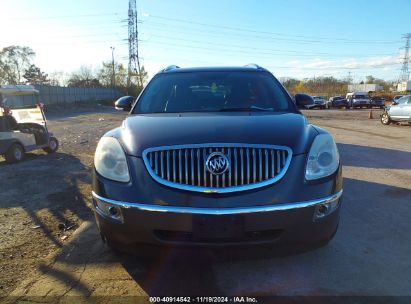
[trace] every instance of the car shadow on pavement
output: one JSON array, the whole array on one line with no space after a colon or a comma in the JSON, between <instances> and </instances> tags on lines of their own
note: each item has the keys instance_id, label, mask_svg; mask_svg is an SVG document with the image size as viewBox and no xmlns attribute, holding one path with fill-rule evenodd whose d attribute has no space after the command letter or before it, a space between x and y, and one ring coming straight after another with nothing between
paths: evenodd
<instances>
[{"instance_id":1,"label":"car shadow on pavement","mask_svg":"<svg viewBox=\"0 0 411 304\"><path fill-rule=\"evenodd\" d=\"M245 255L239 255L232 249L224 250L227 258L220 260L205 250L178 250L174 248L166 248L159 251L149 259L143 258L139 255L116 253L101 242L94 220L71 241L66 245L50 265L42 264L39 269L48 277L52 288L56 281L66 285L66 289L86 297L98 295L104 285L109 283L111 289L118 293L102 293L107 296L118 297L127 292L128 295L175 296L246 294L247 290L253 290L253 294L267 295L274 290L281 294L288 291L277 288L299 288L298 284L303 284L295 269L300 269L305 275L310 274L303 282L312 288L306 292L319 292L330 295L343 294L351 294L361 290L366 294L374 294L376 286L382 286L381 292L391 293L392 284L389 282L391 273L399 273L406 266L408 254L404 238L411 229L409 218L409 201L411 201L411 189L403 188L371 182L347 178L344 181L344 199L342 207L340 227L335 237L328 246L320 249L284 257L253 255L254 248L245 249ZM395 282L396 289L405 292L408 288L406 280ZM386 248L389 248L390 264L385 262ZM348 281L341 282L341 277L351 277ZM295 282L283 283L295 276ZM124 285L131 280L134 285ZM380 273L385 273L387 278L381 277Z\"/></svg>"},{"instance_id":2,"label":"car shadow on pavement","mask_svg":"<svg viewBox=\"0 0 411 304\"><path fill-rule=\"evenodd\" d=\"M391 149L372 147L350 144L337 143L340 154L342 164L346 166L351 166L382 169L411 169L411 152L402 151Z\"/></svg>"},{"instance_id":3,"label":"car shadow on pavement","mask_svg":"<svg viewBox=\"0 0 411 304\"><path fill-rule=\"evenodd\" d=\"M79 159L71 155L63 153L45 154L38 154L28 153L25 160L16 164L8 164L0 161L1 170L0 175L0 208L4 210L6 218L8 210L16 209L25 211L20 216L20 220L24 222L25 228L31 229L32 234L42 232L56 247L62 247L64 243L61 238L68 229L76 228L79 222L89 219L91 213L87 201L83 198L82 189L90 188L90 180L88 168L81 163Z\"/></svg>"}]
</instances>

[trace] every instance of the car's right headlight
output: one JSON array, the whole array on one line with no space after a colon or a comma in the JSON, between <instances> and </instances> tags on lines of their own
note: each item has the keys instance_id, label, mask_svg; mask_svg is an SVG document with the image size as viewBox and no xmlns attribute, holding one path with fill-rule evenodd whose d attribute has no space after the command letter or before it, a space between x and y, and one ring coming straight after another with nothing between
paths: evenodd
<instances>
[{"instance_id":1,"label":"car's right headlight","mask_svg":"<svg viewBox=\"0 0 411 304\"><path fill-rule=\"evenodd\" d=\"M104 177L115 181L124 182L129 182L130 180L129 172L126 157L124 152L118 140L112 137L102 137L99 142L97 146L94 158L94 164L97 172Z\"/></svg>"},{"instance_id":2,"label":"car's right headlight","mask_svg":"<svg viewBox=\"0 0 411 304\"><path fill-rule=\"evenodd\" d=\"M308 180L313 180L321 178L328 176L332 174L338 169L339 163L339 155L337 147L331 135L329 134L318 134L315 138L311 146L308 156L306 168L305 177Z\"/></svg>"}]
</instances>

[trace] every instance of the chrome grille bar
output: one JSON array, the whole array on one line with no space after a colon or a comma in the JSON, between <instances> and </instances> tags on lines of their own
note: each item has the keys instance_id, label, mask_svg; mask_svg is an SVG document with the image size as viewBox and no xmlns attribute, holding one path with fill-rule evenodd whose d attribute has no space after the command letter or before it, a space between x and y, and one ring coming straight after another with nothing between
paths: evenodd
<instances>
[{"instance_id":1,"label":"chrome grille bar","mask_svg":"<svg viewBox=\"0 0 411 304\"><path fill-rule=\"evenodd\" d=\"M253 182L256 183L256 153L254 148L252 151L253 168Z\"/></svg>"},{"instance_id":2,"label":"chrome grille bar","mask_svg":"<svg viewBox=\"0 0 411 304\"><path fill-rule=\"evenodd\" d=\"M180 146L174 146L150 148L143 151L143 159L146 167L151 176L159 183L172 187L191 191L223 193L247 190L256 188L271 184L282 178L286 172L290 164L292 156L292 150L288 147L269 145L241 144L224 143L222 144L203 144ZM216 174L209 172L206 166L206 161L210 154L215 152L222 153L228 158L229 166L224 173Z\"/></svg>"},{"instance_id":3,"label":"chrome grille bar","mask_svg":"<svg viewBox=\"0 0 411 304\"><path fill-rule=\"evenodd\" d=\"M208 174L210 181L210 187L213 187L213 174ZM209 150L209 154L211 154L213 150L210 148Z\"/></svg>"},{"instance_id":4,"label":"chrome grille bar","mask_svg":"<svg viewBox=\"0 0 411 304\"><path fill-rule=\"evenodd\" d=\"M176 169L176 150L173 150L173 181L176 182L176 174L177 170Z\"/></svg>"},{"instance_id":5,"label":"chrome grille bar","mask_svg":"<svg viewBox=\"0 0 411 304\"><path fill-rule=\"evenodd\" d=\"M161 164L160 169L161 177L164 178L164 160L163 162L164 158L163 156L164 152L162 150L160 153L160 166Z\"/></svg>"},{"instance_id":6,"label":"chrome grille bar","mask_svg":"<svg viewBox=\"0 0 411 304\"><path fill-rule=\"evenodd\" d=\"M232 185L232 167L230 167L229 170L228 182L228 186L231 187ZM231 148L228 148L228 154L227 152L228 158L231 162Z\"/></svg>"},{"instance_id":7,"label":"chrome grille bar","mask_svg":"<svg viewBox=\"0 0 411 304\"><path fill-rule=\"evenodd\" d=\"M198 182L198 186L201 186L201 176L200 161L200 149L197 149L197 172Z\"/></svg>"},{"instance_id":8,"label":"chrome grille bar","mask_svg":"<svg viewBox=\"0 0 411 304\"><path fill-rule=\"evenodd\" d=\"M237 148L233 148L234 152L234 183L237 187L238 182L237 161Z\"/></svg>"},{"instance_id":9,"label":"chrome grille bar","mask_svg":"<svg viewBox=\"0 0 411 304\"><path fill-rule=\"evenodd\" d=\"M191 160L190 158L191 162L191 184L194 185L194 149L191 149Z\"/></svg>"},{"instance_id":10,"label":"chrome grille bar","mask_svg":"<svg viewBox=\"0 0 411 304\"><path fill-rule=\"evenodd\" d=\"M182 151L180 148L179 153L179 182L182 183Z\"/></svg>"}]
</instances>

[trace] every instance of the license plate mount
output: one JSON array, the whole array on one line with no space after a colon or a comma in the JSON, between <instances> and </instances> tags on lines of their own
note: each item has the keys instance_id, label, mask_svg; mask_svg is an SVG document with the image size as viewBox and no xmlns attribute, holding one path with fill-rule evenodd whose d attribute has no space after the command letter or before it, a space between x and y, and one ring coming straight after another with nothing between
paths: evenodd
<instances>
[{"instance_id":1,"label":"license plate mount","mask_svg":"<svg viewBox=\"0 0 411 304\"><path fill-rule=\"evenodd\" d=\"M238 216L228 215L193 215L192 224L193 234L195 238L202 239L237 239L243 237L243 218Z\"/></svg>"}]
</instances>

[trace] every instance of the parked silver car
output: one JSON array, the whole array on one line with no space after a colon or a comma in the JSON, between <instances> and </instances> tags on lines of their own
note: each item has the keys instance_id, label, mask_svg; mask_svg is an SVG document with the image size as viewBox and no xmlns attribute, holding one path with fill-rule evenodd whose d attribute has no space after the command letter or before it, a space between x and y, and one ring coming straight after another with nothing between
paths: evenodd
<instances>
[{"instance_id":1,"label":"parked silver car","mask_svg":"<svg viewBox=\"0 0 411 304\"><path fill-rule=\"evenodd\" d=\"M386 106L385 110L381 116L381 120L382 124L387 125L388 125L393 122L400 122L402 121L411 123L411 95L407 95L402 97L396 101L393 101L393 104L390 106Z\"/></svg>"}]
</instances>

